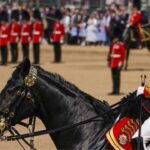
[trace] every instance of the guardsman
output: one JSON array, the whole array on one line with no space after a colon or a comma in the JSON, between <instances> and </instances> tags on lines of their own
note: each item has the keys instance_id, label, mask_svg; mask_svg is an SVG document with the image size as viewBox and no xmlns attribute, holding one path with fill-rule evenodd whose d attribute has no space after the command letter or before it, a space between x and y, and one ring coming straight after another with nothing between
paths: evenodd
<instances>
[{"instance_id":1,"label":"guardsman","mask_svg":"<svg viewBox=\"0 0 150 150\"><path fill-rule=\"evenodd\" d=\"M39 64L40 52L40 45L44 32L43 25L42 25L40 13L38 9L37 9L33 11L33 16L35 20L34 19L32 30L33 28L32 34L33 50L34 64Z\"/></svg>"},{"instance_id":2,"label":"guardsman","mask_svg":"<svg viewBox=\"0 0 150 150\"><path fill-rule=\"evenodd\" d=\"M12 63L16 63L18 59L18 44L20 36L21 26L19 22L19 10L13 10L11 14L12 24L11 22L10 31L10 39L11 55L11 61Z\"/></svg>"},{"instance_id":3,"label":"guardsman","mask_svg":"<svg viewBox=\"0 0 150 150\"><path fill-rule=\"evenodd\" d=\"M31 31L32 29L30 21L29 23L30 19L30 16L28 11L24 10L22 10L22 19L21 34L21 40L23 55L23 59L25 58L29 58L29 44L31 40Z\"/></svg>"},{"instance_id":4,"label":"guardsman","mask_svg":"<svg viewBox=\"0 0 150 150\"><path fill-rule=\"evenodd\" d=\"M130 23L129 21L131 32L130 31L131 39L131 40L135 41L138 40L138 44L137 42L139 49L142 45L142 39L141 35L142 37L140 30L141 22L142 18L142 14L140 10L139 11L139 6L135 5L133 7L133 11L130 18Z\"/></svg>"},{"instance_id":5,"label":"guardsman","mask_svg":"<svg viewBox=\"0 0 150 150\"><path fill-rule=\"evenodd\" d=\"M8 54L8 50L7 46L9 41L10 31L10 27L7 21L8 21L8 15L6 11L2 11L0 14L0 42L1 58L1 63L2 65L6 65L7 63Z\"/></svg>"},{"instance_id":6,"label":"guardsman","mask_svg":"<svg viewBox=\"0 0 150 150\"><path fill-rule=\"evenodd\" d=\"M53 26L53 32L51 36L51 42L53 43L54 49L54 62L57 63L61 62L61 46L64 36L64 25L59 21L62 19L62 15L60 11L61 10L56 10L55 15L55 22Z\"/></svg>"},{"instance_id":7,"label":"guardsman","mask_svg":"<svg viewBox=\"0 0 150 150\"><path fill-rule=\"evenodd\" d=\"M108 56L108 65L111 69L112 79L113 87L113 91L108 95L119 95L120 93L120 82L121 70L123 66L124 61L125 59L126 47L120 40L119 34L115 34L114 41L110 46L110 48Z\"/></svg>"}]
</instances>

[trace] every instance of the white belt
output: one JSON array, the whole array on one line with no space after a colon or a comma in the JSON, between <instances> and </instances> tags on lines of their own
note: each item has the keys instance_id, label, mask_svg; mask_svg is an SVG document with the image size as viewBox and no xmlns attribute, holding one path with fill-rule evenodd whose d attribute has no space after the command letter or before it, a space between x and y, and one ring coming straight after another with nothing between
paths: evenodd
<instances>
[{"instance_id":1,"label":"white belt","mask_svg":"<svg viewBox=\"0 0 150 150\"><path fill-rule=\"evenodd\" d=\"M120 58L121 55L119 54L111 54L111 58Z\"/></svg>"},{"instance_id":2,"label":"white belt","mask_svg":"<svg viewBox=\"0 0 150 150\"><path fill-rule=\"evenodd\" d=\"M5 34L1 35L0 36L2 38L7 38L9 36L7 35L3 35Z\"/></svg>"},{"instance_id":3,"label":"white belt","mask_svg":"<svg viewBox=\"0 0 150 150\"><path fill-rule=\"evenodd\" d=\"M12 36L18 36L18 33L11 33Z\"/></svg>"},{"instance_id":4,"label":"white belt","mask_svg":"<svg viewBox=\"0 0 150 150\"><path fill-rule=\"evenodd\" d=\"M23 36L28 36L30 34L26 32L24 32L20 34Z\"/></svg>"},{"instance_id":5,"label":"white belt","mask_svg":"<svg viewBox=\"0 0 150 150\"><path fill-rule=\"evenodd\" d=\"M41 33L37 31L33 31L34 36L35 35L39 35Z\"/></svg>"},{"instance_id":6,"label":"white belt","mask_svg":"<svg viewBox=\"0 0 150 150\"><path fill-rule=\"evenodd\" d=\"M61 32L59 31L55 31L52 33L57 34L61 34Z\"/></svg>"}]
</instances>

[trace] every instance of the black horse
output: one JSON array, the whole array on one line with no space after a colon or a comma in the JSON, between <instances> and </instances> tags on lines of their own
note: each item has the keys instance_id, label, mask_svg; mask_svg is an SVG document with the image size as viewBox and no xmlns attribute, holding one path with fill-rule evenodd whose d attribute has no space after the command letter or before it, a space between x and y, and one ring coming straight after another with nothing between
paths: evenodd
<instances>
[{"instance_id":1,"label":"black horse","mask_svg":"<svg viewBox=\"0 0 150 150\"><path fill-rule=\"evenodd\" d=\"M100 101L78 89L76 86L71 84L58 75L50 73L45 71L41 68L37 66L31 66L30 62L27 58L24 62L19 65L13 73L11 77L2 91L0 97L0 129L2 133L6 130L10 130L12 126L20 123L24 119L29 117L36 116L41 119L46 128L49 130L64 127L62 126L71 125L86 120L95 116L99 115L99 118L95 119L88 123L66 130L54 133L50 135L55 144L58 149L69 149L82 150L80 149L98 150L96 149L105 150L112 149L109 144L105 138L106 132L111 128L118 117L123 118L124 116L128 116L134 118L139 118L140 114L140 101L146 99L143 95L137 96L135 91L128 96L123 98L119 106L113 111L109 105L104 101ZM142 118L142 123L148 116L145 112Z\"/></svg>"},{"instance_id":2,"label":"black horse","mask_svg":"<svg viewBox=\"0 0 150 150\"><path fill-rule=\"evenodd\" d=\"M138 49L138 39L137 39L138 35L137 31L133 31L135 32L134 35L137 38L135 38L136 40L132 40L130 32L130 30L133 30L129 27L127 27L124 32L123 37L123 41L125 44L127 49L126 56L126 60L124 65L124 69L127 70L128 66L128 64L130 52L131 49ZM144 25L140 27L141 32L142 36L142 40L141 38L142 44L143 49L144 47L148 49L150 52L150 24L146 24L148 25Z\"/></svg>"}]
</instances>

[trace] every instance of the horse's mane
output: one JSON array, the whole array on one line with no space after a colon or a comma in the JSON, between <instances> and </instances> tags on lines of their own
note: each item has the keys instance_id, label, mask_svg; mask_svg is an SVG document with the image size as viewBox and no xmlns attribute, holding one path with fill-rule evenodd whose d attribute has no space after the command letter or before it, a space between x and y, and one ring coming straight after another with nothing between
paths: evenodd
<instances>
[{"instance_id":1,"label":"horse's mane","mask_svg":"<svg viewBox=\"0 0 150 150\"><path fill-rule=\"evenodd\" d=\"M99 100L83 91L78 88L78 87L71 83L67 81L61 76L59 74L46 71L39 66L36 66L37 70L49 79L55 83L55 87L56 86L62 89L67 91L69 96L69 94L70 94L74 96L76 98L80 97L81 98L82 98L87 102L93 105L97 112L102 111L104 111L104 109L108 110L109 106L109 105L106 101L102 100L104 101Z\"/></svg>"}]
</instances>

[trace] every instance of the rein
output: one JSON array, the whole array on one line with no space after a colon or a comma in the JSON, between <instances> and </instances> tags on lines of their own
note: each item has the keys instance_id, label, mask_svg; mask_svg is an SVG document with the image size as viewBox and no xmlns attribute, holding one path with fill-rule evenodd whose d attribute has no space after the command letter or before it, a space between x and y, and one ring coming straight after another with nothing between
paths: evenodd
<instances>
[{"instance_id":1,"label":"rein","mask_svg":"<svg viewBox=\"0 0 150 150\"><path fill-rule=\"evenodd\" d=\"M121 101L111 106L113 109L106 111L103 113L99 115L97 115L93 117L88 119L74 124L62 126L62 127L51 130L45 130L37 131L33 133L28 134L24 134L15 136L10 136L6 137L7 142L8 141L11 141L20 139L25 138L33 137L47 134L54 134L58 132L60 132L71 129L78 126L91 122L92 122L96 121L94 120L112 111L114 111L119 108L119 107L120 106L116 107L115 106L119 105L121 102ZM115 108L114 108L112 107L115 107ZM99 121L101 121L100 119Z\"/></svg>"},{"instance_id":2,"label":"rein","mask_svg":"<svg viewBox=\"0 0 150 150\"><path fill-rule=\"evenodd\" d=\"M73 124L62 126L62 127L50 130L47 130L35 131L35 127L36 121L35 123L36 117L37 116L33 116L29 118L29 122L28 124L21 122L19 123L20 125L25 127L29 129L29 133L24 134L20 134L15 128L10 126L10 129L7 130L13 135L11 136L4 136L4 135L1 137L0 138L2 141L12 141L17 140L21 146L22 147L23 147L22 144L20 144L19 140L23 140L30 148L31 150L35 150L34 145L34 141L33 137L34 137L47 134L53 134L67 130L74 128L81 125L96 121L104 121L100 119L98 120L96 120L96 119L105 115L111 112L113 112L119 108L127 104L125 103L124 102L121 106L120 104L122 103L122 100L110 106L111 109L101 114L95 116L86 120ZM32 88L36 82L37 78L37 69L32 66L31 66L29 74L25 77L24 81L25 89L28 89L24 91L19 91L18 90L17 95L27 99L31 101L33 106L35 106L35 103L34 98L33 98L31 93L30 92ZM30 143L24 139L31 138L30 141ZM31 126L31 130L30 128Z\"/></svg>"}]
</instances>

